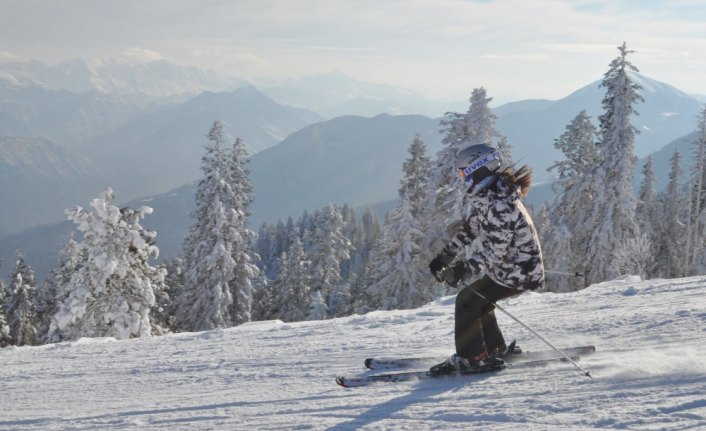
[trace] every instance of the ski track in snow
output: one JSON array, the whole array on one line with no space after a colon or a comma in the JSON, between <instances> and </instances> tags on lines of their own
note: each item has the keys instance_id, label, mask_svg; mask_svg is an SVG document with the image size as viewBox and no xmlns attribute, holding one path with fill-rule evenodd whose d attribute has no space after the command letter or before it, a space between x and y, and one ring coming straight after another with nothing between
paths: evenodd
<instances>
[{"instance_id":1,"label":"ski track in snow","mask_svg":"<svg viewBox=\"0 0 706 431\"><path fill-rule=\"evenodd\" d=\"M589 380L568 363L506 371L488 375L375 385L351 389L337 387L334 376L366 374L362 360L369 356L446 356L453 351L453 296L414 310L376 312L326 321L288 323L256 322L236 328L132 340L92 339L35 347L0 349L0 430L87 430L104 429L345 430L372 429L409 430L579 430L602 429L637 430L706 430L706 276L681 279L640 281L631 277L595 285L583 291L569 294L529 293L502 303L509 311L559 346L596 344L598 351L580 362L595 377ZM507 339L516 338L524 350L543 350L547 347L500 311L496 313Z\"/></svg>"}]
</instances>

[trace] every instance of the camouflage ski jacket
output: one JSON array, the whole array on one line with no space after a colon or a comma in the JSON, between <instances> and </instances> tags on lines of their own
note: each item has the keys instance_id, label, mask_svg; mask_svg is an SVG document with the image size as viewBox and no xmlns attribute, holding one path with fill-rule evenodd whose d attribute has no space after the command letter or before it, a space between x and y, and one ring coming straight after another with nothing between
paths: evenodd
<instances>
[{"instance_id":1,"label":"camouflage ski jacket","mask_svg":"<svg viewBox=\"0 0 706 431\"><path fill-rule=\"evenodd\" d=\"M454 256L456 261L462 261L468 272L475 274L483 272L500 285L521 290L536 290L544 288L544 271L541 250L536 230L530 217L520 199L518 186L510 185L501 177L485 188L467 194L465 201L465 222L452 240L447 244L442 253L448 256Z\"/></svg>"}]
</instances>

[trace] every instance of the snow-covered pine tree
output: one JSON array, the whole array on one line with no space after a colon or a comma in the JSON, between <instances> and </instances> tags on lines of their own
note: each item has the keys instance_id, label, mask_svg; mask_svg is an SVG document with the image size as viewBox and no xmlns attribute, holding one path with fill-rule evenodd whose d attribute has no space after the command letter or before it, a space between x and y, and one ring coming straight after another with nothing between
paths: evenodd
<instances>
[{"instance_id":1,"label":"snow-covered pine tree","mask_svg":"<svg viewBox=\"0 0 706 431\"><path fill-rule=\"evenodd\" d=\"M551 228L547 229L542 237L543 251L547 269L558 272L584 273L588 241L593 233L593 228L589 219L591 203L596 193L593 177L596 166L601 163L598 145L598 131L585 111L581 111L566 127L564 132L555 141L554 146L564 154L565 159L554 163L548 170L557 172L553 185L557 197L550 208ZM564 275L554 276L549 273L547 283L551 291L573 291L584 286L576 284L577 280Z\"/></svg>"},{"instance_id":2,"label":"snow-covered pine tree","mask_svg":"<svg viewBox=\"0 0 706 431\"><path fill-rule=\"evenodd\" d=\"M257 238L254 245L255 251L260 258L257 263L258 268L268 279L273 280L277 275L277 260L284 250L280 250L280 242L278 238L278 228L281 221L275 225L267 223L263 223L257 231Z\"/></svg>"},{"instance_id":3,"label":"snow-covered pine tree","mask_svg":"<svg viewBox=\"0 0 706 431\"><path fill-rule=\"evenodd\" d=\"M646 279L654 272L655 256L652 243L647 234L642 233L638 237L632 238L627 238L620 242L615 249L613 258L609 264L613 273L622 274L631 274L640 276Z\"/></svg>"},{"instance_id":4,"label":"snow-covered pine tree","mask_svg":"<svg viewBox=\"0 0 706 431\"><path fill-rule=\"evenodd\" d=\"M442 148L437 154L431 171L424 217L426 229L423 247L424 256L422 260L429 262L447 242L463 219L462 209L465 189L458 177L457 155L460 150L470 145L481 144L505 145L503 151L509 152L509 147L494 127L496 116L491 112L489 104L493 99L488 97L485 89L481 87L472 91L469 110L465 114L449 112L441 122L441 132L445 134L442 140Z\"/></svg>"},{"instance_id":5,"label":"snow-covered pine tree","mask_svg":"<svg viewBox=\"0 0 706 431\"><path fill-rule=\"evenodd\" d=\"M682 194L679 179L682 175L681 162L681 156L677 148L670 160L670 170L668 186L662 196L663 217L661 221L659 247L656 258L657 269L662 277L681 277L685 275L686 226L684 222L684 207L685 200Z\"/></svg>"},{"instance_id":6,"label":"snow-covered pine tree","mask_svg":"<svg viewBox=\"0 0 706 431\"><path fill-rule=\"evenodd\" d=\"M638 203L636 212L636 216L642 233L637 243L631 244L626 244L627 246L634 245L637 251L634 255L624 255L630 263L627 267L635 267L634 273L643 276L643 278L650 278L655 276L656 245L659 240L660 236L658 232L660 228L659 217L661 210L659 197L655 186L657 181L654 171L652 155L649 155L642 170L643 176L638 196ZM640 263L640 259L645 261Z\"/></svg>"},{"instance_id":7,"label":"snow-covered pine tree","mask_svg":"<svg viewBox=\"0 0 706 431\"><path fill-rule=\"evenodd\" d=\"M659 210L658 205L658 194L655 186L657 181L654 171L652 155L649 155L644 166L642 171L643 175L638 196L638 202L636 214L642 232L648 235L649 238L653 238L655 234L656 224L656 214Z\"/></svg>"},{"instance_id":8,"label":"snow-covered pine tree","mask_svg":"<svg viewBox=\"0 0 706 431\"><path fill-rule=\"evenodd\" d=\"M309 311L307 316L307 320L323 320L327 318L328 314L328 308L324 299L320 291L314 290L311 294L310 300Z\"/></svg>"},{"instance_id":9,"label":"snow-covered pine tree","mask_svg":"<svg viewBox=\"0 0 706 431\"><path fill-rule=\"evenodd\" d=\"M409 200L411 204L411 215L417 219L422 219L425 204L429 187L429 180L431 173L431 164L430 159L427 155L427 148L421 136L418 133L414 138L408 149L410 156L405 161L402 168L404 177L401 181L401 186L398 191L398 195L400 199L404 198Z\"/></svg>"},{"instance_id":10,"label":"snow-covered pine tree","mask_svg":"<svg viewBox=\"0 0 706 431\"><path fill-rule=\"evenodd\" d=\"M534 222L537 232L542 244L544 244L544 239L548 234L551 229L552 225L550 214L550 207L549 203L545 201L541 205L540 209L534 217Z\"/></svg>"},{"instance_id":11,"label":"snow-covered pine tree","mask_svg":"<svg viewBox=\"0 0 706 431\"><path fill-rule=\"evenodd\" d=\"M388 238L391 243L386 246L388 254L384 257L389 261L388 269L374 285L370 286L369 291L375 291L378 298L377 302L382 309L407 309L419 307L432 299L427 278L427 270L419 264L417 259L421 250L420 245L422 241L423 233L420 221L413 216L413 209L412 200L404 196L390 215L388 227L389 231Z\"/></svg>"},{"instance_id":12,"label":"snow-covered pine tree","mask_svg":"<svg viewBox=\"0 0 706 431\"><path fill-rule=\"evenodd\" d=\"M7 300L7 313L9 329L9 336L12 344L18 346L35 345L38 325L38 319L36 309L36 303L37 289L34 272L26 262L22 253L18 251L16 255L16 260L14 270L10 277L9 292L9 296Z\"/></svg>"},{"instance_id":13,"label":"snow-covered pine tree","mask_svg":"<svg viewBox=\"0 0 706 431\"><path fill-rule=\"evenodd\" d=\"M85 260L78 265L65 290L68 294L51 322L48 337L52 339L77 339L81 337L111 337L123 339L153 335L149 312L155 301L154 289L164 284L165 271L149 265L149 259L158 257L158 250L154 243L155 233L143 228L138 222L153 211L148 206L135 210L111 205L114 198L112 189L107 189L91 202L94 211L90 212L78 207L67 211L67 215L77 226L83 237L80 246L83 250L79 253Z\"/></svg>"},{"instance_id":14,"label":"snow-covered pine tree","mask_svg":"<svg viewBox=\"0 0 706 431\"><path fill-rule=\"evenodd\" d=\"M341 214L343 222L343 226L342 233L344 237L348 239L351 245L351 250L349 254L349 259L344 260L341 264L341 273L342 281L350 286L349 289L349 296L352 290L352 287L356 281L355 273L353 269L355 262L357 251L357 243L360 243L359 232L355 210L345 203L341 209Z\"/></svg>"},{"instance_id":15,"label":"snow-covered pine tree","mask_svg":"<svg viewBox=\"0 0 706 431\"><path fill-rule=\"evenodd\" d=\"M382 245L385 255L380 257L385 262L372 262L373 265L384 263L387 269L378 271L380 276L367 290L373 297L376 308L390 309L401 308L412 308L420 306L432 299L430 289L426 286L431 286L425 261L420 261L421 247L424 236L424 228L422 220L422 212L424 205L430 171L429 159L425 156L426 146L418 135L408 149L410 156L403 164L403 177L399 191L399 200L397 205L388 216L385 228L387 232L385 237L389 243Z\"/></svg>"},{"instance_id":16,"label":"snow-covered pine tree","mask_svg":"<svg viewBox=\"0 0 706 431\"><path fill-rule=\"evenodd\" d=\"M292 235L288 252L283 252L280 260L279 273L273 284L274 297L273 302L277 311L277 317L286 322L300 321L305 320L309 314L309 307L311 303L310 278L309 268L310 264L298 235Z\"/></svg>"},{"instance_id":17,"label":"snow-covered pine tree","mask_svg":"<svg viewBox=\"0 0 706 431\"><path fill-rule=\"evenodd\" d=\"M611 62L610 67L604 76L601 86L607 90L602 102L603 114L599 117L601 142L601 162L595 174L596 193L591 212L591 225L595 229L590 239L587 260L587 282L592 283L599 282L617 276L611 265L616 250L620 244L627 244L626 240L637 238L640 234L635 214L636 202L632 182L636 160L634 153L635 136L639 131L630 123L631 115L636 114L633 105L643 100L638 91L642 88L630 79L629 72L639 70L628 61L627 56L634 51L630 51L624 42L618 49L621 54Z\"/></svg>"},{"instance_id":18,"label":"snow-covered pine tree","mask_svg":"<svg viewBox=\"0 0 706 431\"><path fill-rule=\"evenodd\" d=\"M504 164L508 166L514 164L514 159L512 153L512 146L508 142L507 137L502 135L498 137L498 138L495 144L498 149Z\"/></svg>"},{"instance_id":19,"label":"snow-covered pine tree","mask_svg":"<svg viewBox=\"0 0 706 431\"><path fill-rule=\"evenodd\" d=\"M199 331L232 326L234 322L233 310L236 306L231 284L235 280L237 263L233 255L237 252L236 245L249 239L244 237L239 228L242 224L241 219L247 215L233 205L242 199L237 196L231 184L232 173L228 157L224 148L223 127L219 121L215 121L210 130L202 161L203 178L199 182L196 192L196 208L192 215L194 222L185 238L184 247L184 284L176 301L176 321L180 329L186 331Z\"/></svg>"},{"instance_id":20,"label":"snow-covered pine tree","mask_svg":"<svg viewBox=\"0 0 706 431\"><path fill-rule=\"evenodd\" d=\"M254 321L270 320L275 318L276 314L276 310L273 301L274 296L272 283L268 277L261 271L258 276L254 277L251 281L253 287L252 304L251 319Z\"/></svg>"},{"instance_id":21,"label":"snow-covered pine tree","mask_svg":"<svg viewBox=\"0 0 706 431\"><path fill-rule=\"evenodd\" d=\"M171 319L173 287L165 282L167 271L167 264L164 263L156 267L152 268L152 270L160 273L162 278L162 283L153 285L153 290L155 299L153 304L150 309L150 322L152 327L151 331L152 335L163 335L173 331L173 323Z\"/></svg>"},{"instance_id":22,"label":"snow-covered pine tree","mask_svg":"<svg viewBox=\"0 0 706 431\"><path fill-rule=\"evenodd\" d=\"M247 221L250 214L250 206L252 202L252 186L249 176L251 171L247 168L248 158L247 151L242 139L236 138L232 147L228 167L228 178L231 188L233 200L230 206L236 215L234 228L238 239L232 244L232 256L235 263L234 276L229 282L233 300L231 313L234 326L251 320L253 289L251 280L259 275L259 269L256 264L259 257L253 252L253 244L256 234L248 228Z\"/></svg>"},{"instance_id":23,"label":"snow-covered pine tree","mask_svg":"<svg viewBox=\"0 0 706 431\"><path fill-rule=\"evenodd\" d=\"M371 297L367 292L367 288L375 277L371 277L367 272L368 268L374 266L377 259L372 251L378 239L382 234L383 228L377 215L370 207L363 214L361 218L361 231L359 240L355 244L356 249L353 254L355 260L354 265L355 281L351 288L352 311L357 314L364 314L376 308Z\"/></svg>"},{"instance_id":24,"label":"snow-covered pine tree","mask_svg":"<svg viewBox=\"0 0 706 431\"><path fill-rule=\"evenodd\" d=\"M485 88L481 87L473 90L470 99L470 106L465 118L468 135L468 145L485 144L497 144L497 140L500 136L494 126L497 118L492 112L490 106L492 98L488 97Z\"/></svg>"},{"instance_id":25,"label":"snow-covered pine tree","mask_svg":"<svg viewBox=\"0 0 706 431\"><path fill-rule=\"evenodd\" d=\"M312 262L312 290L320 292L325 299L330 317L335 317L344 315L350 311L349 286L342 283L340 268L343 261L349 259L352 246L350 240L343 235L343 220L340 208L331 202L330 204L315 213L313 231L306 235L309 239L309 248L307 253Z\"/></svg>"},{"instance_id":26,"label":"snow-covered pine tree","mask_svg":"<svg viewBox=\"0 0 706 431\"><path fill-rule=\"evenodd\" d=\"M391 236L391 226L389 222L390 213L388 213L385 218L380 235L375 240L371 248L366 268L365 277L358 295L354 301L354 308L358 314L366 313L370 311L382 308L382 295L379 291L380 284L379 283L392 269L393 263L390 257L393 244Z\"/></svg>"},{"instance_id":27,"label":"snow-covered pine tree","mask_svg":"<svg viewBox=\"0 0 706 431\"><path fill-rule=\"evenodd\" d=\"M7 292L6 287L2 280L0 280L0 348L6 347L11 344L11 340L9 334L9 329L7 316L6 309L6 296Z\"/></svg>"},{"instance_id":28,"label":"snow-covered pine tree","mask_svg":"<svg viewBox=\"0 0 706 431\"><path fill-rule=\"evenodd\" d=\"M702 106L698 122L699 136L694 145L694 157L695 163L690 177L689 192L690 196L687 225L686 266L687 274L702 274L706 272L706 106Z\"/></svg>"},{"instance_id":29,"label":"snow-covered pine tree","mask_svg":"<svg viewBox=\"0 0 706 431\"><path fill-rule=\"evenodd\" d=\"M301 217L297 221L296 228L302 241L302 245L309 256L311 256L313 234L316 227L316 211L311 215L308 210L304 210Z\"/></svg>"},{"instance_id":30,"label":"snow-covered pine tree","mask_svg":"<svg viewBox=\"0 0 706 431\"><path fill-rule=\"evenodd\" d=\"M155 305L152 310L151 314L160 325L164 329L169 332L176 332L179 328L175 317L177 313L175 300L179 295L184 285L184 262L182 257L177 255L165 261L166 274L164 283L167 289L168 299L162 298L156 295Z\"/></svg>"},{"instance_id":31,"label":"snow-covered pine tree","mask_svg":"<svg viewBox=\"0 0 706 431\"><path fill-rule=\"evenodd\" d=\"M74 238L74 233L70 232L67 242L59 253L57 264L49 273L46 278L44 285L44 289L40 292L38 304L38 314L39 318L38 339L39 343L48 342L46 343L62 341L59 338L53 339L48 338L50 325L53 318L59 310L62 304L70 294L69 288L71 277L86 260L85 249L78 244Z\"/></svg>"},{"instance_id":32,"label":"snow-covered pine tree","mask_svg":"<svg viewBox=\"0 0 706 431\"><path fill-rule=\"evenodd\" d=\"M260 257L256 264L260 270L270 281L277 277L278 269L278 261L282 253L287 251L289 247L289 237L290 233L293 229L293 220L289 216L286 225L280 218L275 225L264 223L259 228L254 245L254 252Z\"/></svg>"},{"instance_id":33,"label":"snow-covered pine tree","mask_svg":"<svg viewBox=\"0 0 706 431\"><path fill-rule=\"evenodd\" d=\"M277 272L277 253L281 254L282 251L277 250L276 234L276 230L275 226L268 223L263 223L258 230L257 238L255 242L254 249L260 258L258 262L258 266L261 272L269 279L275 279Z\"/></svg>"}]
</instances>

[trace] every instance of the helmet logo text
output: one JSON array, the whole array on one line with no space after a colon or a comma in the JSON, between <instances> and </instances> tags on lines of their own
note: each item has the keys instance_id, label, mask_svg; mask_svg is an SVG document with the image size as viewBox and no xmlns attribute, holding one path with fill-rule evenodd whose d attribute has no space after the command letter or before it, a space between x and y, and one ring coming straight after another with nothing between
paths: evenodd
<instances>
[{"instance_id":1,"label":"helmet logo text","mask_svg":"<svg viewBox=\"0 0 706 431\"><path fill-rule=\"evenodd\" d=\"M464 177L467 177L476 170L486 165L494 160L498 159L498 153L494 151L494 153L486 155L486 156L478 160L471 164L463 170Z\"/></svg>"}]
</instances>

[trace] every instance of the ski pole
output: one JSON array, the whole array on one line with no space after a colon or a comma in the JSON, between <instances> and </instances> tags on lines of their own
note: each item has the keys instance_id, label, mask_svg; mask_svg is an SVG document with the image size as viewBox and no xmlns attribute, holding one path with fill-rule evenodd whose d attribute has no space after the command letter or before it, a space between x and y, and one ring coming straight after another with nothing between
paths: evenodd
<instances>
[{"instance_id":1,"label":"ski pole","mask_svg":"<svg viewBox=\"0 0 706 431\"><path fill-rule=\"evenodd\" d=\"M586 370L578 364L572 359L562 351L556 347L546 339L527 325L514 316L504 308L496 303L491 301L475 290L474 293L488 303L493 305L502 311L515 321L521 325L530 332L545 343L554 350L560 354L577 368L583 372L586 377L592 378L589 371Z\"/></svg>"},{"instance_id":2,"label":"ski pole","mask_svg":"<svg viewBox=\"0 0 706 431\"><path fill-rule=\"evenodd\" d=\"M572 273L556 271L552 271L546 270L544 272L549 274L562 275L578 277L582 277L585 275L583 274L578 272Z\"/></svg>"}]
</instances>

